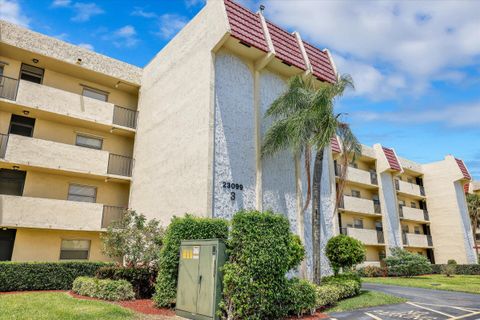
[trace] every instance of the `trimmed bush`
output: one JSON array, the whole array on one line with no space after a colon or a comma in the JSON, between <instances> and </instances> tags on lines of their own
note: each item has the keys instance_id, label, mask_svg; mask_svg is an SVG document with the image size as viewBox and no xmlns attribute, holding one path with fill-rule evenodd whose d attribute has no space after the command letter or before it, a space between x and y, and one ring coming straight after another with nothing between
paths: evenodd
<instances>
[{"instance_id":1,"label":"trimmed bush","mask_svg":"<svg viewBox=\"0 0 480 320\"><path fill-rule=\"evenodd\" d=\"M388 257L384 260L387 266L388 270L388 275L392 276L411 277L419 275L428 274L432 272L431 263L425 256L407 251L400 248L393 248L392 251L392 255Z\"/></svg>"},{"instance_id":2,"label":"trimmed bush","mask_svg":"<svg viewBox=\"0 0 480 320\"><path fill-rule=\"evenodd\" d=\"M362 242L358 240L348 236L341 234L340 235L330 238L326 246L326 255L329 260L335 275L338 274L340 270L347 271L352 269L356 265L361 263L365 260L366 254L366 250Z\"/></svg>"},{"instance_id":3,"label":"trimmed bush","mask_svg":"<svg viewBox=\"0 0 480 320\"><path fill-rule=\"evenodd\" d=\"M388 271L386 267L369 266L365 266L367 267L359 268L356 272L362 277L384 277L388 276Z\"/></svg>"},{"instance_id":4,"label":"trimmed bush","mask_svg":"<svg viewBox=\"0 0 480 320\"><path fill-rule=\"evenodd\" d=\"M102 279L120 280L122 279L128 281L132 286L135 293L135 298L140 299L146 299L151 298L155 290L155 282L158 271L156 267L134 267L112 266L104 267L97 270L96 275L97 278Z\"/></svg>"},{"instance_id":5,"label":"trimmed bush","mask_svg":"<svg viewBox=\"0 0 480 320\"><path fill-rule=\"evenodd\" d=\"M338 285L332 284L325 284L316 287L316 307L319 308L332 305L339 301L341 297L341 290Z\"/></svg>"},{"instance_id":6,"label":"trimmed bush","mask_svg":"<svg viewBox=\"0 0 480 320\"><path fill-rule=\"evenodd\" d=\"M348 280L352 280L357 282L361 285L361 280L360 276L356 273L350 272L346 273L344 273L336 275L323 277L321 280L322 284L329 284L333 283L338 284Z\"/></svg>"},{"instance_id":7,"label":"trimmed bush","mask_svg":"<svg viewBox=\"0 0 480 320\"><path fill-rule=\"evenodd\" d=\"M159 263L159 269L153 299L157 307L171 307L175 305L177 282L180 245L182 240L205 239L211 239L215 238L224 239L228 239L228 222L223 219L201 218L188 215L182 218L176 217L172 218L171 222L166 231L163 241L163 246L160 252Z\"/></svg>"},{"instance_id":8,"label":"trimmed bush","mask_svg":"<svg viewBox=\"0 0 480 320\"><path fill-rule=\"evenodd\" d=\"M80 295L113 301L128 300L134 299L135 295L132 286L129 282L125 280L121 280L99 279L91 277L78 277L73 281L72 291Z\"/></svg>"},{"instance_id":9,"label":"trimmed bush","mask_svg":"<svg viewBox=\"0 0 480 320\"><path fill-rule=\"evenodd\" d=\"M442 274L447 275L445 276L449 277L455 274L457 263L456 261L452 259L447 261L447 264L442 266Z\"/></svg>"},{"instance_id":10,"label":"trimmed bush","mask_svg":"<svg viewBox=\"0 0 480 320\"><path fill-rule=\"evenodd\" d=\"M354 273L347 273L334 276L330 276L322 278L322 284L334 285L338 287L340 299L343 299L355 296L360 293L361 285L361 280L358 274Z\"/></svg>"},{"instance_id":11,"label":"trimmed bush","mask_svg":"<svg viewBox=\"0 0 480 320\"><path fill-rule=\"evenodd\" d=\"M224 267L224 300L222 307L228 319L243 319L256 320L279 319L285 316L289 310L289 282L285 276L288 271L299 265L304 256L303 247L299 247L299 241L290 231L289 221L285 216L269 212L247 211L240 211L233 216L230 239L228 244L229 250L229 260ZM307 294L306 284L302 282L294 285L296 289L303 291L299 295ZM297 311L305 308L305 304L296 308Z\"/></svg>"},{"instance_id":12,"label":"trimmed bush","mask_svg":"<svg viewBox=\"0 0 480 320\"><path fill-rule=\"evenodd\" d=\"M70 290L75 279L80 276L94 276L99 268L107 266L111 266L114 264L102 262L78 261L66 261L64 262L0 262L0 291L14 291L37 290Z\"/></svg>"},{"instance_id":13,"label":"trimmed bush","mask_svg":"<svg viewBox=\"0 0 480 320\"><path fill-rule=\"evenodd\" d=\"M312 314L315 309L317 305L316 286L308 281L302 279L295 278L288 280L288 292L287 294L288 300L286 305L288 314L295 315L299 317L305 314Z\"/></svg>"},{"instance_id":14,"label":"trimmed bush","mask_svg":"<svg viewBox=\"0 0 480 320\"><path fill-rule=\"evenodd\" d=\"M480 275L480 264L465 264L467 265L460 264L455 265L455 269L454 273L458 275ZM443 264L434 264L436 265L431 265L433 274L441 274L443 266L446 266Z\"/></svg>"}]
</instances>

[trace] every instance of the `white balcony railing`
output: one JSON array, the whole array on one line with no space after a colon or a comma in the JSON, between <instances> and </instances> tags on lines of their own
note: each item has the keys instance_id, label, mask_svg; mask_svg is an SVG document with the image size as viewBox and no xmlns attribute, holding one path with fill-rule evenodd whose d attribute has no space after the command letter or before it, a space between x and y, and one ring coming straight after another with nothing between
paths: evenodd
<instances>
[{"instance_id":1,"label":"white balcony railing","mask_svg":"<svg viewBox=\"0 0 480 320\"><path fill-rule=\"evenodd\" d=\"M429 218L428 213L426 210L415 208L404 206L399 206L399 208L400 218L407 219L407 220L424 221L429 221Z\"/></svg>"},{"instance_id":2,"label":"white balcony railing","mask_svg":"<svg viewBox=\"0 0 480 320\"><path fill-rule=\"evenodd\" d=\"M429 247L433 246L432 240L430 235L420 234L407 233L403 233L403 238L404 246L415 247Z\"/></svg>"},{"instance_id":3,"label":"white balcony railing","mask_svg":"<svg viewBox=\"0 0 480 320\"><path fill-rule=\"evenodd\" d=\"M18 91L16 95L16 102L19 104L45 111L76 118L108 125L117 125L132 128L136 128L136 122L137 112L134 110L117 106L112 103L102 101L67 91L23 80L18 81Z\"/></svg>"},{"instance_id":4,"label":"white balcony railing","mask_svg":"<svg viewBox=\"0 0 480 320\"><path fill-rule=\"evenodd\" d=\"M377 215L381 213L380 203L376 202L372 200L354 197L352 196L344 195L341 203L340 204L340 208L346 211L367 214L372 214Z\"/></svg>"},{"instance_id":5,"label":"white balcony railing","mask_svg":"<svg viewBox=\"0 0 480 320\"><path fill-rule=\"evenodd\" d=\"M98 231L102 229L102 220L103 204L51 199L5 195L0 195L0 225L10 227L44 228L48 229Z\"/></svg>"},{"instance_id":6,"label":"white balcony railing","mask_svg":"<svg viewBox=\"0 0 480 320\"><path fill-rule=\"evenodd\" d=\"M395 180L395 187L397 191L407 194L421 197L425 196L424 188L422 186L415 184L396 179Z\"/></svg>"},{"instance_id":7,"label":"white balcony railing","mask_svg":"<svg viewBox=\"0 0 480 320\"><path fill-rule=\"evenodd\" d=\"M384 236L382 231L378 231L373 229L348 228L342 228L342 233L352 237L362 242L366 245L375 245L384 244Z\"/></svg>"},{"instance_id":8,"label":"white balcony railing","mask_svg":"<svg viewBox=\"0 0 480 320\"><path fill-rule=\"evenodd\" d=\"M0 156L4 157L5 161L13 163L28 165L36 167L99 175L104 175L131 176L133 162L131 158L112 154L104 150L99 150L46 140L12 134L8 135L2 135L0 146Z\"/></svg>"},{"instance_id":9,"label":"white balcony railing","mask_svg":"<svg viewBox=\"0 0 480 320\"><path fill-rule=\"evenodd\" d=\"M367 185L378 185L377 175L376 172L372 171L372 172L352 167L349 166L347 169L346 178L344 178L348 181L354 182ZM335 168L335 172L336 176L339 176L342 170L342 166L336 163Z\"/></svg>"}]
</instances>

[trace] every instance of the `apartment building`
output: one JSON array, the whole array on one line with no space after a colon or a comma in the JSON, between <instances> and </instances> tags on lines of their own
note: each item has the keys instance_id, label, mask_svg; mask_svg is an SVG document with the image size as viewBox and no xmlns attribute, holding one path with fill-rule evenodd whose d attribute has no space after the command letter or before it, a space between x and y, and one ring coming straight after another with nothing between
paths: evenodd
<instances>
[{"instance_id":1,"label":"apartment building","mask_svg":"<svg viewBox=\"0 0 480 320\"><path fill-rule=\"evenodd\" d=\"M118 218L127 206L130 191L134 136L136 129L137 102L142 69L127 64L5 22L0 22L0 260L14 260L19 261L76 259L107 260L101 253L99 235L112 219Z\"/></svg>"},{"instance_id":2,"label":"apartment building","mask_svg":"<svg viewBox=\"0 0 480 320\"><path fill-rule=\"evenodd\" d=\"M472 181L472 182L464 187L467 189L465 189L467 193L470 193L480 195L480 181ZM479 220L475 230L475 237L476 245L479 249L480 247L480 222Z\"/></svg>"},{"instance_id":3,"label":"apartment building","mask_svg":"<svg viewBox=\"0 0 480 320\"><path fill-rule=\"evenodd\" d=\"M261 142L270 122L264 115L271 103L285 90L289 77L300 74L312 76L319 82L335 82L336 69L328 50L317 48L304 40L298 32L291 33L230 0L209 0L201 11L142 69L112 59L3 22L0 31L0 58L4 71L2 81L12 83L0 89L4 139L1 165L5 165L5 178L0 177L9 193L0 190L2 202L17 201L21 206L2 205L0 219L2 240L15 233L15 239L8 242L12 248L11 260L54 260L66 258L106 259L100 254L98 236L111 220L120 217L122 208L127 206L167 225L172 217L190 213L202 216L230 218L239 209L270 210L286 214L294 231L304 236L307 253L307 270L312 271L311 208L306 211L304 219L299 215L306 195L304 159L287 151L270 158L261 158ZM361 157L349 162L347 181L340 191L337 174L341 168L342 144L334 137L331 146L325 149L320 204L322 230L320 244L322 252L329 238L342 232L362 240L367 245L367 264L380 264L392 247L402 247L425 255L438 264L452 258L461 263L471 263L471 248L465 225L465 198L458 195L457 185L463 186L469 179L464 163L450 156L437 163L422 165L397 157L394 150L380 145L364 146ZM22 184L21 192L13 193L10 175L14 175ZM322 271L329 274L329 263L322 254ZM335 207L338 192L343 196L340 208ZM42 80L35 83L29 78L41 75ZM32 250L37 243L43 249Z\"/></svg>"}]
</instances>

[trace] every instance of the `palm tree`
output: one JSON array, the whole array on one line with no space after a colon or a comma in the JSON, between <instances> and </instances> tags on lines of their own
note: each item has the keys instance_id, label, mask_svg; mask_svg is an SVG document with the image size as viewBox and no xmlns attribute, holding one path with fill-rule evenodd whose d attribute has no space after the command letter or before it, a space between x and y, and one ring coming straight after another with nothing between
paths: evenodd
<instances>
[{"instance_id":1,"label":"palm tree","mask_svg":"<svg viewBox=\"0 0 480 320\"><path fill-rule=\"evenodd\" d=\"M344 148L344 154L348 155L352 153L356 154L360 153L360 144L351 131L349 125L340 120L340 114L334 114L334 104L337 99L342 96L347 88L353 88L353 83L350 75L342 75L334 84L316 83L309 77L295 76L290 80L286 92L274 101L267 111L265 116L273 119L273 124L266 132L262 148L262 157L273 155L282 150L289 149L296 158L303 154L307 186L306 199L302 209L297 214L297 232L304 242L304 213L312 202L313 267L313 282L320 283L320 220L321 215L320 198L322 170L325 148L330 144L331 138L335 135L339 136ZM314 155L314 161L313 180L311 176L311 167L312 151ZM302 274L305 278L305 268L302 264ZM339 197L337 197L337 208Z\"/></svg>"},{"instance_id":2,"label":"palm tree","mask_svg":"<svg viewBox=\"0 0 480 320\"><path fill-rule=\"evenodd\" d=\"M478 224L479 226L480 218L480 195L474 194L467 194L467 202L469 214L472 226L473 237L475 245L477 261L480 258L479 253L479 245L476 241L476 231Z\"/></svg>"}]
</instances>

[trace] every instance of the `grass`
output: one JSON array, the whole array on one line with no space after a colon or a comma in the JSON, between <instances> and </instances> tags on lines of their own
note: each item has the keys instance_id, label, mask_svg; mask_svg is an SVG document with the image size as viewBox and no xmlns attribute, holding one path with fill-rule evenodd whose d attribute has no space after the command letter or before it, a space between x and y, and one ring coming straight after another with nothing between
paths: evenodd
<instances>
[{"instance_id":1,"label":"grass","mask_svg":"<svg viewBox=\"0 0 480 320\"><path fill-rule=\"evenodd\" d=\"M451 277L447 277L444 275L427 275L425 276L420 276L409 278L390 277L386 278L363 278L364 283L374 283L413 287L453 291L472 293L480 294L480 276L470 275L456 275Z\"/></svg>"},{"instance_id":2,"label":"grass","mask_svg":"<svg viewBox=\"0 0 480 320\"><path fill-rule=\"evenodd\" d=\"M336 305L322 312L328 313L348 311L363 308L383 305L392 304L404 303L407 299L402 298L387 294L376 291L372 291L362 290L360 294L354 297L339 301Z\"/></svg>"},{"instance_id":3,"label":"grass","mask_svg":"<svg viewBox=\"0 0 480 320\"><path fill-rule=\"evenodd\" d=\"M97 301L75 299L66 293L60 292L40 292L38 293L30 293L6 294L0 295L0 320L27 319L49 320L53 319L72 320L88 320L92 319L117 320L133 319L135 314L131 311L116 305L109 303Z\"/></svg>"}]
</instances>

